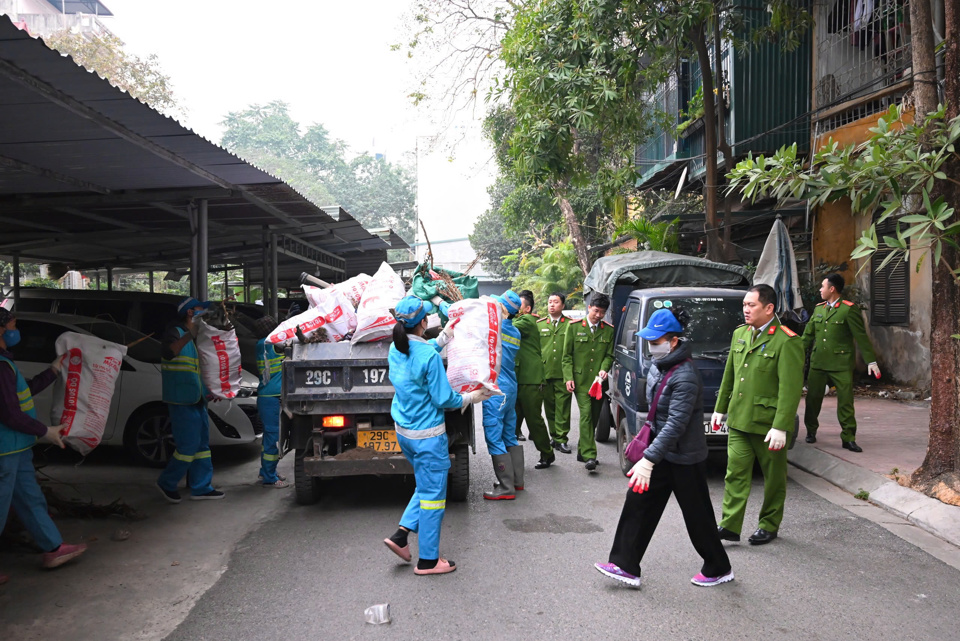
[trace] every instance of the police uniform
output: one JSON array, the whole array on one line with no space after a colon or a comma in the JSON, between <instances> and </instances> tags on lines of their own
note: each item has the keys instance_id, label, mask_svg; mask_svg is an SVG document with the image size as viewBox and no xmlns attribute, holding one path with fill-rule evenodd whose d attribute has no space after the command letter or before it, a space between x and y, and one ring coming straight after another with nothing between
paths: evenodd
<instances>
[{"instance_id":1,"label":"police uniform","mask_svg":"<svg viewBox=\"0 0 960 641\"><path fill-rule=\"evenodd\" d=\"M260 381L258 386L257 407L263 426L261 464L260 474L263 484L272 485L278 481L277 468L279 457L278 442L279 438L280 398L282 387L282 362L285 356L277 353L273 344L261 339L257 344L257 364L260 375Z\"/></svg>"},{"instance_id":2,"label":"police uniform","mask_svg":"<svg viewBox=\"0 0 960 641\"><path fill-rule=\"evenodd\" d=\"M611 324L601 321L593 330L586 319L579 323L569 323L565 334L562 367L564 381L573 381L575 385L574 395L580 412L578 453L584 461L597 458L597 450L595 440L595 428L603 402L589 397L589 390L600 371L608 371L613 363L614 331Z\"/></svg>"},{"instance_id":3,"label":"police uniform","mask_svg":"<svg viewBox=\"0 0 960 641\"><path fill-rule=\"evenodd\" d=\"M175 493L180 480L187 474L192 497L202 496L213 492L212 480L213 472L209 442L209 429L205 388L201 380L198 354L195 342L191 338L177 354L165 354L161 361L162 389L162 399L168 408L175 447L173 455L158 480L158 485L166 492ZM164 353L169 349L169 345L183 337L188 332L182 325L175 325L166 334L163 342Z\"/></svg>"},{"instance_id":4,"label":"police uniform","mask_svg":"<svg viewBox=\"0 0 960 641\"><path fill-rule=\"evenodd\" d=\"M875 363L876 357L865 328L860 308L853 302L839 299L834 305L824 302L817 305L812 317L806 326L802 338L805 352L812 347L809 372L807 378L807 393L804 420L808 435L815 436L819 425L819 417L826 386L830 384L837 388L837 415L841 428L841 439L844 443L855 441L857 427L854 409L853 384L853 374L855 363L855 342L867 363Z\"/></svg>"},{"instance_id":5,"label":"police uniform","mask_svg":"<svg viewBox=\"0 0 960 641\"><path fill-rule=\"evenodd\" d=\"M566 332L569 323L567 318L561 315L560 319L555 321L549 316L537 320L540 335L542 360L544 373L544 405L550 438L557 443L566 443L570 429L570 412L572 396L566 389L563 375L562 362Z\"/></svg>"},{"instance_id":6,"label":"police uniform","mask_svg":"<svg viewBox=\"0 0 960 641\"><path fill-rule=\"evenodd\" d=\"M736 534L740 533L751 485L754 461L758 461L764 477L764 496L759 517L759 528L773 534L777 533L782 520L787 480L787 446L773 452L764 440L771 427L783 431L789 435L794 429L795 417L802 391L803 362L802 341L794 332L783 326L775 319L754 338L753 326L743 325L735 330L716 404L716 413L727 414L728 438L728 461L720 526Z\"/></svg>"},{"instance_id":7,"label":"police uniform","mask_svg":"<svg viewBox=\"0 0 960 641\"><path fill-rule=\"evenodd\" d=\"M513 318L513 325L520 332L521 341L516 360L516 371L518 386L516 409L516 430L518 435L525 419L530 437L543 458L551 458L553 455L547 428L542 415L543 400L544 370L536 315L524 314Z\"/></svg>"}]
</instances>

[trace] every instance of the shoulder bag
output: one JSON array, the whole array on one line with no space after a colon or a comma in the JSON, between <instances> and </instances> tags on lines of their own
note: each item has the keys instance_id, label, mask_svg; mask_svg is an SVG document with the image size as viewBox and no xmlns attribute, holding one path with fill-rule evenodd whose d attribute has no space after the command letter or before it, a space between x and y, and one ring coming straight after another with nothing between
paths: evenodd
<instances>
[{"instance_id":1,"label":"shoulder bag","mask_svg":"<svg viewBox=\"0 0 960 641\"><path fill-rule=\"evenodd\" d=\"M653 422L656 416L657 405L661 395L669 379L679 366L690 359L687 359L672 367L664 376L655 394L648 411L647 415L647 419L635 437L627 446L623 454L627 460L635 464L642 459L645 451L652 441L653 437Z\"/></svg>"}]
</instances>

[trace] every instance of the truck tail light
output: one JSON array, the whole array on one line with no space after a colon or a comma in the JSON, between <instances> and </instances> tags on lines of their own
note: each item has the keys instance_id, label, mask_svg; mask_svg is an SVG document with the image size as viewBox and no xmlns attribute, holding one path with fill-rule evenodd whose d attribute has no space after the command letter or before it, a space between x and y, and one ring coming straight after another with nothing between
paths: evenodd
<instances>
[{"instance_id":1,"label":"truck tail light","mask_svg":"<svg viewBox=\"0 0 960 641\"><path fill-rule=\"evenodd\" d=\"M323 417L322 422L322 426L325 428L341 429L345 427L345 417L341 415L337 415L333 416L327 416Z\"/></svg>"}]
</instances>

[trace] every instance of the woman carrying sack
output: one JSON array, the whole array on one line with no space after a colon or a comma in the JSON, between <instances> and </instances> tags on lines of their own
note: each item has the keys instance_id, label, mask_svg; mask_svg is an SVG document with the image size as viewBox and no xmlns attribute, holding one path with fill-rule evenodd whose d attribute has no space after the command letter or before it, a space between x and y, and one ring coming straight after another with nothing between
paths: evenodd
<instances>
[{"instance_id":1,"label":"woman carrying sack","mask_svg":"<svg viewBox=\"0 0 960 641\"><path fill-rule=\"evenodd\" d=\"M648 403L654 408L648 416L654 438L629 473L628 491L607 563L598 563L594 566L604 575L634 587L640 587L641 561L671 494L675 494L692 544L704 562L700 572L690 580L694 585L709 587L732 581L734 577L729 560L717 534L716 520L706 480L707 447L703 426L703 386L698 370L692 360L690 346L681 337L688 317L685 312L660 309L651 316L646 327L636 333L647 341L654 361L648 372L646 392Z\"/></svg>"}]
</instances>

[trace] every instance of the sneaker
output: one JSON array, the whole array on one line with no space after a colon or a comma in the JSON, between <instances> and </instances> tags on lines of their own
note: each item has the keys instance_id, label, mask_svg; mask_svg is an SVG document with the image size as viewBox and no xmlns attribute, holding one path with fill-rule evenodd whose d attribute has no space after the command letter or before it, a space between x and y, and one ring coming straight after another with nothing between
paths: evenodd
<instances>
[{"instance_id":1,"label":"sneaker","mask_svg":"<svg viewBox=\"0 0 960 641\"><path fill-rule=\"evenodd\" d=\"M727 573L718 577L707 577L700 572L691 579L691 583L698 586L705 587L710 587L733 581L734 579L734 574L732 570Z\"/></svg>"},{"instance_id":2,"label":"sneaker","mask_svg":"<svg viewBox=\"0 0 960 641\"><path fill-rule=\"evenodd\" d=\"M594 567L604 575L633 587L640 587L641 580L639 576L636 576L626 572L616 565L612 563L596 563Z\"/></svg>"},{"instance_id":3,"label":"sneaker","mask_svg":"<svg viewBox=\"0 0 960 641\"><path fill-rule=\"evenodd\" d=\"M204 494L198 495L191 495L190 500L212 500L221 499L224 497L224 493L220 491L216 490L212 490L209 492Z\"/></svg>"},{"instance_id":4,"label":"sneaker","mask_svg":"<svg viewBox=\"0 0 960 641\"><path fill-rule=\"evenodd\" d=\"M278 473L276 474L277 478L282 481L286 481L288 478ZM262 482L264 478L262 473L259 473L257 481Z\"/></svg>"},{"instance_id":5,"label":"sneaker","mask_svg":"<svg viewBox=\"0 0 960 641\"><path fill-rule=\"evenodd\" d=\"M287 488L291 486L283 479L278 477L278 480L273 483L260 483L263 487L279 489Z\"/></svg>"},{"instance_id":6,"label":"sneaker","mask_svg":"<svg viewBox=\"0 0 960 641\"><path fill-rule=\"evenodd\" d=\"M182 499L180 495L177 491L167 491L157 483L156 485L159 490L162 494L166 501L172 504L176 504L180 503Z\"/></svg>"},{"instance_id":7,"label":"sneaker","mask_svg":"<svg viewBox=\"0 0 960 641\"><path fill-rule=\"evenodd\" d=\"M78 544L76 545L63 543L60 547L53 551L42 554L42 567L49 569L55 568L79 556L85 552L88 547L84 544Z\"/></svg>"}]
</instances>

